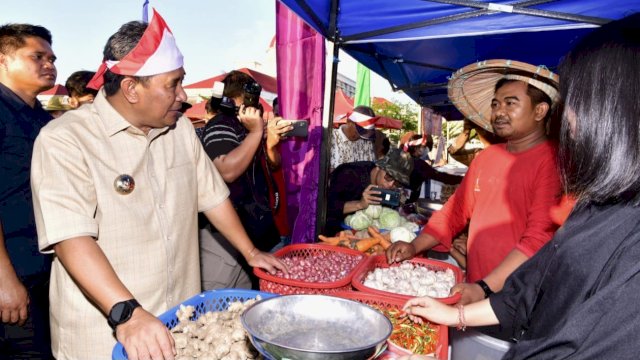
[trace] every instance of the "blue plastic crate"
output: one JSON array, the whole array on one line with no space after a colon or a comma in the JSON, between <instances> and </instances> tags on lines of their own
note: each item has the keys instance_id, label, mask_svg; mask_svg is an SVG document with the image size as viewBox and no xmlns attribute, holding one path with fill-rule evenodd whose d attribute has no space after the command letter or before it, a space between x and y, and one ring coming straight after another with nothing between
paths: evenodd
<instances>
[{"instance_id":1,"label":"blue plastic crate","mask_svg":"<svg viewBox=\"0 0 640 360\"><path fill-rule=\"evenodd\" d=\"M238 289L219 289L204 292L193 297L170 309L157 317L170 329L174 327L178 324L178 320L175 314L180 305L190 305L196 307L192 321L196 319L201 315L209 311L223 311L227 309L229 304L236 301L244 301L255 298L259 296L264 299L279 296L276 294L252 290ZM114 347L112 354L112 360L127 360L128 358L123 346L118 342Z\"/></svg>"}]
</instances>

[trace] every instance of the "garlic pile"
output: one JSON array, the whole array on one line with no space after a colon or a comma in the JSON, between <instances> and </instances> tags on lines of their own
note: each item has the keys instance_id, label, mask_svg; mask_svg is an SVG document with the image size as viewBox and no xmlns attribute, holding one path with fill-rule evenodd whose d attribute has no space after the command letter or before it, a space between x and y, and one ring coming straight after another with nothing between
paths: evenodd
<instances>
[{"instance_id":1,"label":"garlic pile","mask_svg":"<svg viewBox=\"0 0 640 360\"><path fill-rule=\"evenodd\" d=\"M428 296L436 298L444 298L450 296L449 292L456 282L455 276L451 268L444 271L434 271L418 264L414 264L410 262L405 262L398 266L386 268L377 268L373 271L368 273L363 284L368 287L375 289L404 295L415 296Z\"/></svg>"}]
</instances>

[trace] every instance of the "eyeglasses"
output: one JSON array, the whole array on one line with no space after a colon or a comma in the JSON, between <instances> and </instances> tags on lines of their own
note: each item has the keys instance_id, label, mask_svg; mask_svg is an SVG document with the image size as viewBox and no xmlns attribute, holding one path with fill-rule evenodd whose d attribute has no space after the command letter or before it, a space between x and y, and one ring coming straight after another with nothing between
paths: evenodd
<instances>
[{"instance_id":1,"label":"eyeglasses","mask_svg":"<svg viewBox=\"0 0 640 360\"><path fill-rule=\"evenodd\" d=\"M393 182L394 185L399 183L398 182L395 178L394 178L387 172L385 170L384 180L387 182Z\"/></svg>"}]
</instances>

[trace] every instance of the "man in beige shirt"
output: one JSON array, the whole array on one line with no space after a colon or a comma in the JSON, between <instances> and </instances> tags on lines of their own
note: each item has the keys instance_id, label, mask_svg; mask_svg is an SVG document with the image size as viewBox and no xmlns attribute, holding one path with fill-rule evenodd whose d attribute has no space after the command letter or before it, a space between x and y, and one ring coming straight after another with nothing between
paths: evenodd
<instances>
[{"instance_id":1,"label":"man in beige shirt","mask_svg":"<svg viewBox=\"0 0 640 360\"><path fill-rule=\"evenodd\" d=\"M108 40L104 53L105 61L92 81L92 85L101 89L93 103L67 114L43 128L35 143L31 176L40 250L55 253L51 281L51 321L53 354L58 359L109 359L117 338L123 344L130 359L173 359L175 353L172 337L164 325L154 316L200 292L200 273L197 230L197 212L201 211L217 226L252 266L260 266L272 272L285 268L276 258L255 248L247 236L228 198L229 190L204 151L189 121L179 111L186 95L182 87L184 74L182 57L167 26L156 12L150 25L137 22L126 23ZM247 110L245 121L262 121L256 112Z\"/></svg>"}]
</instances>

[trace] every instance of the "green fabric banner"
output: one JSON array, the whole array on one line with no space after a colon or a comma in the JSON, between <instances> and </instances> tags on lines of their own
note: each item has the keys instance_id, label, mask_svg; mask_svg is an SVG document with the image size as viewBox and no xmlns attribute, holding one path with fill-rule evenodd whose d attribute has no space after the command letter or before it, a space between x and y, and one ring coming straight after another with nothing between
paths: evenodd
<instances>
[{"instance_id":1,"label":"green fabric banner","mask_svg":"<svg viewBox=\"0 0 640 360\"><path fill-rule=\"evenodd\" d=\"M371 106L370 87L370 70L362 64L358 63L357 66L357 76L355 96L354 102L354 106L358 106L362 105L367 106Z\"/></svg>"}]
</instances>

